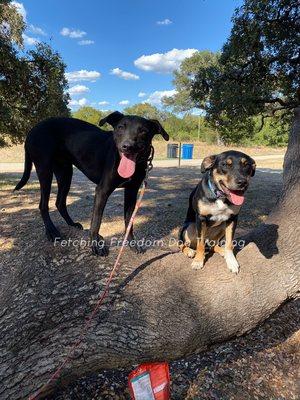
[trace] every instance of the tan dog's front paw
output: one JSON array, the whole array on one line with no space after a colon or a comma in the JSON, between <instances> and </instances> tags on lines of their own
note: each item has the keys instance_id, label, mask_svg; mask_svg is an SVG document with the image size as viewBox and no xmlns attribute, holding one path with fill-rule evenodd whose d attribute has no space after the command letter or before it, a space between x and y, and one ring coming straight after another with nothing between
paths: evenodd
<instances>
[{"instance_id":1,"label":"tan dog's front paw","mask_svg":"<svg viewBox=\"0 0 300 400\"><path fill-rule=\"evenodd\" d=\"M194 258L196 253L195 250L192 249L184 244L184 245L179 246L180 251L185 255L190 258Z\"/></svg>"},{"instance_id":2,"label":"tan dog's front paw","mask_svg":"<svg viewBox=\"0 0 300 400\"><path fill-rule=\"evenodd\" d=\"M194 250L190 248L189 248L187 252L187 256L190 258L194 258L196 253L195 250Z\"/></svg>"},{"instance_id":3,"label":"tan dog's front paw","mask_svg":"<svg viewBox=\"0 0 300 400\"><path fill-rule=\"evenodd\" d=\"M228 251L227 253L225 250L225 258L227 266L231 272L236 273L236 275L239 271L239 265L232 251Z\"/></svg>"},{"instance_id":4,"label":"tan dog's front paw","mask_svg":"<svg viewBox=\"0 0 300 400\"><path fill-rule=\"evenodd\" d=\"M191 265L192 267L192 269L197 270L199 270L203 268L204 264L204 260L196 260L194 259Z\"/></svg>"}]
</instances>

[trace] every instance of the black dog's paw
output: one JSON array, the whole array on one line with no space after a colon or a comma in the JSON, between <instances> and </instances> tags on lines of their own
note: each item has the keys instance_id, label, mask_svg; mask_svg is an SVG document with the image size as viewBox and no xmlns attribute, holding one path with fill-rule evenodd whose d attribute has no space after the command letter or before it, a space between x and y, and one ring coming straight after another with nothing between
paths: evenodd
<instances>
[{"instance_id":1,"label":"black dog's paw","mask_svg":"<svg viewBox=\"0 0 300 400\"><path fill-rule=\"evenodd\" d=\"M92 251L94 255L105 257L108 256L109 252L109 247L106 245L104 240L102 236L99 235L97 238L92 240Z\"/></svg>"},{"instance_id":2,"label":"black dog's paw","mask_svg":"<svg viewBox=\"0 0 300 400\"><path fill-rule=\"evenodd\" d=\"M132 251L137 254L142 254L146 252L146 248L140 245L134 244L136 245L131 245L129 246Z\"/></svg>"},{"instance_id":3,"label":"black dog's paw","mask_svg":"<svg viewBox=\"0 0 300 400\"><path fill-rule=\"evenodd\" d=\"M94 255L103 257L107 257L109 253L109 249L107 245L101 246L94 244L92 246L92 251Z\"/></svg>"},{"instance_id":4,"label":"black dog's paw","mask_svg":"<svg viewBox=\"0 0 300 400\"><path fill-rule=\"evenodd\" d=\"M79 222L75 222L70 226L72 226L80 230L84 230L83 229L82 223L81 225Z\"/></svg>"},{"instance_id":5,"label":"black dog's paw","mask_svg":"<svg viewBox=\"0 0 300 400\"><path fill-rule=\"evenodd\" d=\"M53 242L60 241L61 239L61 235L59 231L54 227L52 228L47 228L46 231L46 236L48 240Z\"/></svg>"}]
</instances>

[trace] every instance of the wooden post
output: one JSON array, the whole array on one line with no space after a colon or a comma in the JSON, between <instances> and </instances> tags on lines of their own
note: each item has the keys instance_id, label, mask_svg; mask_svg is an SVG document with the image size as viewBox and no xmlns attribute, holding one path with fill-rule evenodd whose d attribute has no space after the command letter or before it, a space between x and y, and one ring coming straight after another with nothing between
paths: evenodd
<instances>
[{"instance_id":1,"label":"wooden post","mask_svg":"<svg viewBox=\"0 0 300 400\"><path fill-rule=\"evenodd\" d=\"M178 167L182 166L181 165L181 150L182 146L180 141L179 144L179 150L178 163Z\"/></svg>"}]
</instances>

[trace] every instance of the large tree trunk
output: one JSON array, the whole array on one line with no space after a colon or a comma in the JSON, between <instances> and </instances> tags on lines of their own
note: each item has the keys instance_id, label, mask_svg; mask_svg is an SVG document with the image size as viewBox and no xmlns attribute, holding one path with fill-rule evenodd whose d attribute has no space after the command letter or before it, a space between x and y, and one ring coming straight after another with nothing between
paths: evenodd
<instances>
[{"instance_id":1,"label":"large tree trunk","mask_svg":"<svg viewBox=\"0 0 300 400\"><path fill-rule=\"evenodd\" d=\"M203 351L209 346L242 334L252 329L266 318L286 300L297 297L300 289L300 219L299 215L300 183L300 110L298 108L285 160L283 190L275 210L271 213L266 222L247 236L247 244L237 257L242 269L238 275L230 273L220 256L214 255L200 272L191 270L189 261L184 255L160 250L149 250L143 257L144 263L139 266L140 257L133 257L131 265L122 266L104 306L97 315L80 348L76 352L74 359L62 371L61 379L49 386L48 392L63 384L100 369L122 367L145 361L158 360L173 360L192 353ZM28 248L26 256L32 261L25 266L19 253L12 260L15 272L5 280L1 295L0 336L0 398L12 400L24 398L39 388L49 377L55 368L63 361L68 350L77 338L86 317L90 312L104 283L116 252L101 266L101 261L90 254L90 249L81 249L75 262L68 256L74 249L61 248L37 257L34 249Z\"/></svg>"}]
</instances>

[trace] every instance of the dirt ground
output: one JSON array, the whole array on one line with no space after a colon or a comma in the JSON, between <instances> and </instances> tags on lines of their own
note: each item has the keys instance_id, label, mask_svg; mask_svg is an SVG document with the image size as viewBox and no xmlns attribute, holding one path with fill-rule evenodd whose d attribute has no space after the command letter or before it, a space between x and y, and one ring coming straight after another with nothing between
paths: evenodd
<instances>
[{"instance_id":1,"label":"dirt ground","mask_svg":"<svg viewBox=\"0 0 300 400\"><path fill-rule=\"evenodd\" d=\"M252 399L295 400L300 398L299 382L300 330L300 302L294 301L283 306L265 323L254 332L221 345L205 353L170 363L172 380L172 399L180 400L197 399L241 400ZM189 194L200 177L199 167L185 167L180 169L176 168L155 168L151 174L149 186L135 225L137 236L153 239L165 239L165 243L171 238L176 238L185 215ZM4 262L8 267L11 261L9 256L11 251L25 257L27 243L32 239L32 235L40 241L44 240L44 231L38 211L39 187L34 173L29 184L20 192L12 193L12 189L22 174L4 173L0 176L0 211L1 219L0 254L5 255ZM264 220L276 202L281 186L282 177L280 168L274 169L274 164L265 163L264 169L257 171L247 195L247 200L241 211L237 234L243 233L256 226ZM52 397L56 400L128 399L127 384L128 370L104 371L82 380ZM89 229L93 199L94 185L76 170L69 199L69 210L75 221L80 221L85 229ZM107 205L101 231L108 238L115 235L121 236L123 232L123 194L121 189L114 192ZM64 224L54 207L55 195L52 195L50 204L53 220L62 231L72 233L64 228ZM134 256L126 250L125 258ZM54 184L53 193L57 190Z\"/></svg>"}]
</instances>

